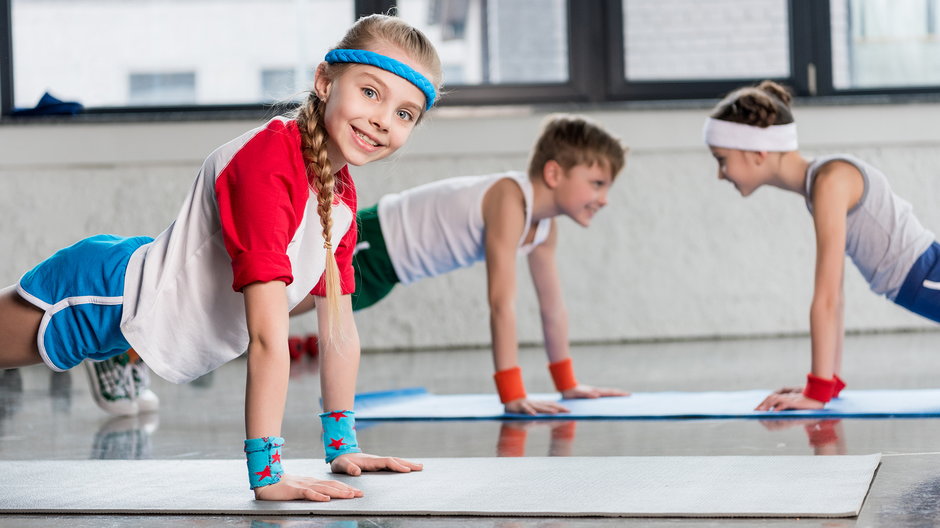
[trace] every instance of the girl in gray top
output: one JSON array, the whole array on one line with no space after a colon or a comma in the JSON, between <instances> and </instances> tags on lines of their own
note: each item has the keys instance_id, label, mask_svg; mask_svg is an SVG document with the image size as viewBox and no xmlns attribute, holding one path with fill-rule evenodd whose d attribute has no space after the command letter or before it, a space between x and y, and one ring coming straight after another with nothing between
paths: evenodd
<instances>
[{"instance_id":1,"label":"girl in gray top","mask_svg":"<svg viewBox=\"0 0 940 528\"><path fill-rule=\"evenodd\" d=\"M849 155L831 155L812 160L805 159L798 150L796 127L790 107L791 96L782 86L766 80L756 87L739 88L720 102L707 120L704 131L705 141L719 165L719 178L731 182L745 197L764 184L802 194L813 217L817 242L815 286L810 313L812 357L812 368L802 389L782 389L769 395L756 410L820 409L846 386L839 376L844 332L843 309L844 254L848 254L875 292L916 313L940 323L940 245L913 215L911 205L893 193L883 173L867 163Z\"/></svg>"}]
</instances>

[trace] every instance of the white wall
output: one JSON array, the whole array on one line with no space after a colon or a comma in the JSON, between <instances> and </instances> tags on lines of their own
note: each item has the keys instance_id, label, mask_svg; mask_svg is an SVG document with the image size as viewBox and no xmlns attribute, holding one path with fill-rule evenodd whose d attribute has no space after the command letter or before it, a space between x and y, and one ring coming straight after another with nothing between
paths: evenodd
<instances>
[{"instance_id":1,"label":"white wall","mask_svg":"<svg viewBox=\"0 0 940 528\"><path fill-rule=\"evenodd\" d=\"M713 336L806 333L814 253L811 221L799 196L765 188L744 201L728 183L716 181L715 165L699 139L705 109L637 109L633 107L585 111L625 140L632 148L627 167L614 186L609 205L586 230L562 219L559 262L571 319L571 336L577 342ZM9 284L49 253L82 237L101 232L156 235L174 217L205 154L257 123L246 121L27 125L0 125L0 283ZM798 107L802 149L808 154L849 151L883 168L898 193L910 200L923 223L940 232L940 103ZM528 107L481 109L438 109L418 130L411 141L395 159L354 170L362 206L373 204L382 194L444 177L523 168L544 113ZM357 315L364 348L437 347L489 342L483 266L479 266L397 289L382 303ZM906 329L932 326L871 293L848 261L846 328L851 329ZM520 264L519 339L534 343L541 339L537 307L525 267ZM294 323L296 333L315 329L310 317Z\"/></svg>"}]
</instances>

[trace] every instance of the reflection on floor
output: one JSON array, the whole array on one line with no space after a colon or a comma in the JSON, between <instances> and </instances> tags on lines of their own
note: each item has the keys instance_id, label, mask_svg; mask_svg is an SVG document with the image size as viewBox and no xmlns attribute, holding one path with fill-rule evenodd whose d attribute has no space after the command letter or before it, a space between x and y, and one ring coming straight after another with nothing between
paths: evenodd
<instances>
[{"instance_id":1,"label":"reflection on floor","mask_svg":"<svg viewBox=\"0 0 940 528\"><path fill-rule=\"evenodd\" d=\"M835 520L582 519L498 518L282 518L147 516L71 516L17 515L0 518L0 526L45 526L62 522L70 527L187 525L191 526L288 527L423 526L516 527L784 525L817 526L928 526L940 523L940 419L880 419L804 420L783 418L779 420L682 420L394 422L360 424L360 443L370 452L411 458L481 456L823 455L884 453L883 463L859 519ZM240 359L190 384L178 386L154 379L154 390L161 396L161 411L136 417L112 418L97 410L88 392L86 377L79 372L54 373L42 366L0 372L0 459L159 459L242 458L245 363ZM578 377L583 382L635 391L772 389L800 383L809 367L808 340L801 338L576 347L573 352ZM940 332L854 336L847 339L843 378L856 389L940 387ZM358 386L361 392L423 385L433 393L475 393L491 391L491 361L486 350L364 353ZM286 468L290 458L322 457L317 419L319 386L316 361L306 356L292 366L288 407L284 422ZM521 359L529 392L548 392L551 387L541 350L524 349Z\"/></svg>"}]
</instances>

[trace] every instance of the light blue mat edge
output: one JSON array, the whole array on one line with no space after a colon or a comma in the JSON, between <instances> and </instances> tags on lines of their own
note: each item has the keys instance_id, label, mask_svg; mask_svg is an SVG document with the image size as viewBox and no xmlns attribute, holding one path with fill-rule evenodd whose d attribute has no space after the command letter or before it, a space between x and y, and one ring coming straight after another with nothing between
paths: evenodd
<instances>
[{"instance_id":1,"label":"light blue mat edge","mask_svg":"<svg viewBox=\"0 0 940 528\"><path fill-rule=\"evenodd\" d=\"M832 401L822 410L754 411L753 407L730 411L684 411L680 408L670 412L635 412L623 413L574 411L567 413L533 415L491 412L492 405L486 404L470 411L434 413L382 413L382 407L412 402L419 403L433 402L443 404L452 398L476 398L496 401L496 395L479 394L439 395L428 392L423 386L402 389L361 393L355 397L356 422L406 421L528 420L674 420L697 419L759 419L913 418L940 417L940 389L857 390L844 392L843 397ZM758 393L769 395L771 390L754 391L702 392L670 392L636 393L627 399L640 396L694 398L705 396L726 395L731 398L743 393ZM592 400L560 400L557 395L531 394L532 399L549 399L567 404L576 403L581 406L590 406L592 402L603 402L611 398ZM885 408L884 399L891 400L902 398L905 404L895 409ZM879 409L865 409L865 403L877 399ZM926 397L924 404L911 406L910 401Z\"/></svg>"}]
</instances>

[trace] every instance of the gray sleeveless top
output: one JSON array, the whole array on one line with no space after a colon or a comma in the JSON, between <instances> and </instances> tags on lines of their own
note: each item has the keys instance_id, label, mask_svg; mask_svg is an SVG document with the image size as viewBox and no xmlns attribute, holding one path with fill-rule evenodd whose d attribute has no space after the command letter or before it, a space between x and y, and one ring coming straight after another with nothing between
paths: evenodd
<instances>
[{"instance_id":1,"label":"gray sleeveless top","mask_svg":"<svg viewBox=\"0 0 940 528\"><path fill-rule=\"evenodd\" d=\"M924 228L913 214L911 204L894 194L884 174L872 165L850 155L838 154L818 158L812 161L807 169L806 186L806 205L813 215L811 194L814 181L820 168L829 161L842 160L855 166L863 176L864 188L860 201L847 213L846 252L863 275L873 291L894 300L914 263L935 239L934 234Z\"/></svg>"}]
</instances>

